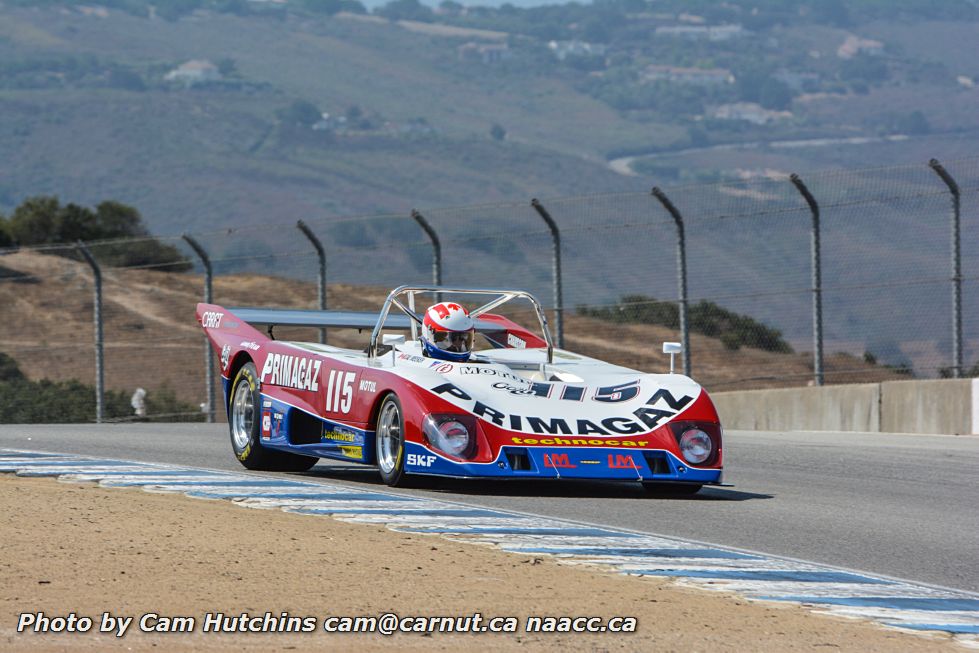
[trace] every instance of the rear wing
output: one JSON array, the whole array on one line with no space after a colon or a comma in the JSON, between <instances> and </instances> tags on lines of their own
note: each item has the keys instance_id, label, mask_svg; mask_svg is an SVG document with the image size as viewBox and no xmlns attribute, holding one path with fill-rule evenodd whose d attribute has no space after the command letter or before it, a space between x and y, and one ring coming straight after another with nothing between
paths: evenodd
<instances>
[{"instance_id":1,"label":"rear wing","mask_svg":"<svg viewBox=\"0 0 979 653\"><path fill-rule=\"evenodd\" d=\"M294 326L328 328L351 328L371 330L376 326L379 317L378 313L347 311L283 309L270 308L226 307L228 311L243 321L251 325L276 326ZM385 328L409 330L411 319L405 315L394 315L385 324Z\"/></svg>"},{"instance_id":2,"label":"rear wing","mask_svg":"<svg viewBox=\"0 0 979 653\"><path fill-rule=\"evenodd\" d=\"M264 326L268 328L268 333L271 338L275 326L288 326L322 328L349 328L372 331L378 329L381 317L380 313L334 310L309 310L274 308L229 307L200 303L197 307L198 322L206 329L221 327L220 315L222 319L225 313L253 327ZM476 328L494 347L503 348L512 347L514 340L511 335L528 347L546 346L546 342L524 328L508 319L498 315L484 314L476 322ZM383 324L383 329L400 330L412 330L413 319L404 313L386 315Z\"/></svg>"}]
</instances>

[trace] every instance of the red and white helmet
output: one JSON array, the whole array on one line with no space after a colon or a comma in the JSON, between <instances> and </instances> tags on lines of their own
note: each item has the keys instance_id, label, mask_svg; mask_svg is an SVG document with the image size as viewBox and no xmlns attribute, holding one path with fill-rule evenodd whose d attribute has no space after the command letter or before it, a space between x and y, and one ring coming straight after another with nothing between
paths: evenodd
<instances>
[{"instance_id":1,"label":"red and white helmet","mask_svg":"<svg viewBox=\"0 0 979 653\"><path fill-rule=\"evenodd\" d=\"M462 362L468 361L472 351L475 335L475 323L463 306L453 302L441 302L428 308L423 319L421 339L426 352L433 358Z\"/></svg>"}]
</instances>

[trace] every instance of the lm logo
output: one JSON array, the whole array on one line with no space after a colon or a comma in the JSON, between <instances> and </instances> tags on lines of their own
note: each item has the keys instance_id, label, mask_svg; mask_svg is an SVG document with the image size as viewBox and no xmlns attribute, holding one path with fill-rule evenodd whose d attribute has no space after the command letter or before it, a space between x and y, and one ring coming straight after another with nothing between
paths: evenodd
<instances>
[{"instance_id":1,"label":"lm logo","mask_svg":"<svg viewBox=\"0 0 979 653\"><path fill-rule=\"evenodd\" d=\"M636 469L636 465L632 457L628 455L610 454L608 456L608 467L611 469Z\"/></svg>"},{"instance_id":2,"label":"lm logo","mask_svg":"<svg viewBox=\"0 0 979 653\"><path fill-rule=\"evenodd\" d=\"M423 467L429 467L437 460L435 455L407 454L407 464Z\"/></svg>"},{"instance_id":3,"label":"lm logo","mask_svg":"<svg viewBox=\"0 0 979 653\"><path fill-rule=\"evenodd\" d=\"M571 464L568 454L544 454L544 467L551 468L575 468L578 466L572 463Z\"/></svg>"}]
</instances>

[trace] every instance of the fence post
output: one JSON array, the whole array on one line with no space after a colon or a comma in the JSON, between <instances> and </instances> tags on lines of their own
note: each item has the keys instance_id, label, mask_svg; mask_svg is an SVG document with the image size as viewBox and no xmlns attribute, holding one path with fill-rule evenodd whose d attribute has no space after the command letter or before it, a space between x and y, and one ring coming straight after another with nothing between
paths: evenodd
<instances>
[{"instance_id":1,"label":"fence post","mask_svg":"<svg viewBox=\"0 0 979 653\"><path fill-rule=\"evenodd\" d=\"M297 222L297 227L307 238L313 245L317 253L318 259L318 302L319 310L326 310L327 306L326 261L325 251L320 240L304 222L302 219ZM319 342L324 345L327 341L326 328L319 328Z\"/></svg>"},{"instance_id":2,"label":"fence post","mask_svg":"<svg viewBox=\"0 0 979 653\"><path fill-rule=\"evenodd\" d=\"M75 246L93 270L94 284L94 301L93 316L95 335L96 394L96 423L102 424L104 417L104 351L102 305L102 276L100 267L85 244L80 239Z\"/></svg>"},{"instance_id":3,"label":"fence post","mask_svg":"<svg viewBox=\"0 0 979 653\"><path fill-rule=\"evenodd\" d=\"M433 285L438 286L442 286L442 253L440 240L436 232L430 224L419 211L412 209L411 216L427 235L432 245L432 271ZM441 295L439 292L435 297L436 303L441 302Z\"/></svg>"},{"instance_id":4,"label":"fence post","mask_svg":"<svg viewBox=\"0 0 979 653\"><path fill-rule=\"evenodd\" d=\"M563 301L560 233L557 225L545 207L536 198L531 201L532 206L546 223L551 233L553 246L552 257L552 266L554 301L555 326L558 347L564 348Z\"/></svg>"},{"instance_id":5,"label":"fence post","mask_svg":"<svg viewBox=\"0 0 979 653\"><path fill-rule=\"evenodd\" d=\"M658 199L674 220L677 233L677 263L679 302L679 323L681 335L684 376L691 376L692 370L689 336L687 281L687 268L685 246L685 230L682 216L675 206L660 188L654 187L651 194Z\"/></svg>"},{"instance_id":6,"label":"fence post","mask_svg":"<svg viewBox=\"0 0 979 653\"><path fill-rule=\"evenodd\" d=\"M811 237L811 260L813 303L814 375L815 384L821 387L824 383L823 358L823 329L821 273L820 216L820 210L817 202L809 190L798 175L794 173L790 175L790 180L805 200L810 208L812 218Z\"/></svg>"},{"instance_id":7,"label":"fence post","mask_svg":"<svg viewBox=\"0 0 979 653\"><path fill-rule=\"evenodd\" d=\"M205 374L207 390L207 404L206 419L208 423L213 423L215 419L215 405L214 352L205 335L204 339L205 357ZM212 291L212 283L213 273L211 263L206 251L197 240L185 233L182 237L200 258L203 264L205 271L204 302L210 304L213 298Z\"/></svg>"},{"instance_id":8,"label":"fence post","mask_svg":"<svg viewBox=\"0 0 979 653\"><path fill-rule=\"evenodd\" d=\"M931 158L929 165L948 187L953 199L953 210L951 216L951 248L953 293L952 297L953 303L953 365L952 370L953 378L961 378L963 366L962 331L962 307L961 288L962 284L961 261L960 202L960 190L958 184L945 169L937 159Z\"/></svg>"}]
</instances>

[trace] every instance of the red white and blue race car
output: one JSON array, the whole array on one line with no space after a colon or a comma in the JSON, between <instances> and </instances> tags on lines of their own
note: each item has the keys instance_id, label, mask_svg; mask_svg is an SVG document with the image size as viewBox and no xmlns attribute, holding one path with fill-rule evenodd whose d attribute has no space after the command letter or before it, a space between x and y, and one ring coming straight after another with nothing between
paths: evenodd
<instances>
[{"instance_id":1,"label":"red white and blue race car","mask_svg":"<svg viewBox=\"0 0 979 653\"><path fill-rule=\"evenodd\" d=\"M708 393L690 378L676 373L648 374L554 348L542 307L531 294L521 291L404 286L390 292L379 314L353 312L242 308L197 304L197 318L219 355L233 449L240 462L249 469L305 470L322 457L376 465L385 483L402 486L418 475L494 478L603 479L642 482L646 487L687 494L722 481L722 428ZM372 329L366 351L309 342L274 340L274 326ZM490 311L515 298L530 302L538 318L539 334ZM415 308L418 295L452 296L456 301L438 302L420 315ZM486 302L469 312L460 304L462 298ZM666 342L664 352L677 353L678 345ZM488 346L474 351L477 334Z\"/></svg>"}]
</instances>

